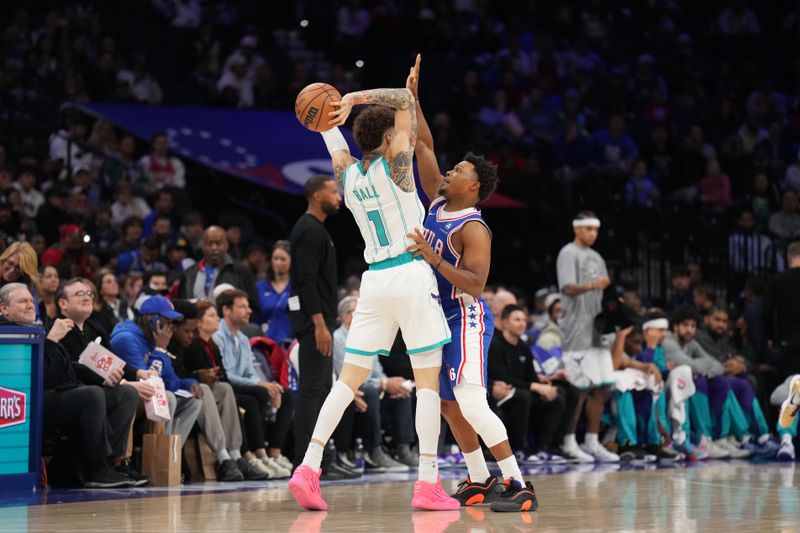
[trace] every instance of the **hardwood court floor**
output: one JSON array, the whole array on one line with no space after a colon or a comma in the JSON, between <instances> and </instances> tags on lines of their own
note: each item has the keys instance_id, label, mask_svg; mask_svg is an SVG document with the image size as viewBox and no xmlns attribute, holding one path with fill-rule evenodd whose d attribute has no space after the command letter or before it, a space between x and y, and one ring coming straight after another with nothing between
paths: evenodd
<instances>
[{"instance_id":1,"label":"hardwood court floor","mask_svg":"<svg viewBox=\"0 0 800 533\"><path fill-rule=\"evenodd\" d=\"M178 489L151 489L126 495L104 493L103 497L120 497L124 499L29 505L9 505L9 500L0 500L0 531L111 531L134 532L157 531L215 531L229 533L238 531L315 532L409 532L413 533L552 531L653 531L727 533L782 531L800 531L800 469L794 464L756 464L734 461L687 468L630 471L574 470L556 475L534 476L541 507L538 513L496 514L483 507L449 512L412 512L409 505L414 483L406 475L394 476L404 480L373 483L323 484L323 493L330 505L327 513L299 511L283 483L270 483L268 487L210 492L195 484L193 493ZM455 489L460 471L443 480L445 489ZM49 502L61 499L50 496Z\"/></svg>"}]
</instances>

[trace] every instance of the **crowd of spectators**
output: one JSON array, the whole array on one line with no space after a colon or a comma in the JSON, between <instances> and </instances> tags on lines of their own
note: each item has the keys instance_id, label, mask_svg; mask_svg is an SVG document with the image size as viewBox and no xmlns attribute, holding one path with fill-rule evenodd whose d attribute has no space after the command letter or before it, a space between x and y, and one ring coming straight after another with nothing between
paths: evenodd
<instances>
[{"instance_id":1,"label":"crowd of spectators","mask_svg":"<svg viewBox=\"0 0 800 533\"><path fill-rule=\"evenodd\" d=\"M286 314L290 254L285 240L268 247L242 239L241 221L218 224L217 213L195 211L186 189L193 168L171 153L166 133L142 140L106 122L57 112L64 101L199 105L234 108L289 109L298 90L315 79L314 65L294 60L275 29L298 36L295 45L318 51L330 65L330 81L343 92L363 86L400 85L413 52L423 52L422 100L431 119L441 168L450 168L467 148L488 153L499 168L501 191L528 202L526 236L497 237L520 250L524 266L552 256L561 234L549 230L586 203L603 213L689 214L730 230L715 244L728 251L725 278L702 268L706 258L680 252L665 292L654 296L620 285L621 296L669 308L692 302L703 314L734 301L738 306L724 331L754 366L770 362L763 329L752 317L765 289L761 277L787 269L785 250L800 234L800 59L796 55L800 8L732 2L611 3L446 1L442 2L296 2L294 8L279 7L270 18L260 1L131 0L112 8L101 2L54 2L45 10L19 4L0 18L0 101L6 118L20 113L51 130L4 128L0 141L0 285L12 287L0 295L0 310L21 301L4 319L27 324L40 319L48 331L49 391L67 387L92 410L125 380L137 390L114 399L122 413L109 418L112 428L130 425L130 404L153 393L137 381L153 368L140 352L183 354L177 360L155 357L170 392L187 389L191 397L172 398L188 414L175 432L188 436L196 420L216 453L223 479L282 477L290 464L282 454L291 438L290 373L279 372L270 358L292 342ZM348 425L334 437L343 462L352 461L355 437L367 444L366 467L379 471L415 464L405 370L388 365L376 368L355 404L357 431ZM560 380L497 363L491 395L499 401L520 386L534 394L527 406L509 402L499 408L522 425L509 431L520 454L554 454L573 398ZM118 431L80 427L95 455L86 466L87 479L105 487L124 482L114 472L140 483ZM75 362L84 345L98 336L130 365L115 383L98 383ZM518 294L524 315L536 307L544 350L555 346L554 313L559 301ZM239 428L221 408L216 418L204 395L230 397L225 382L246 414ZM502 315L509 296L497 293L494 304L500 324L516 314ZM345 331L352 300L344 300L338 311ZM548 281L555 280L553 262L536 266ZM78 418L48 417L54 431ZM389 435L396 457L386 457L380 438ZM148 306L165 295L173 300L148 313ZM509 278L502 285L528 287L525 279ZM526 335L507 335L505 351ZM139 344L127 354L126 333ZM531 422L540 438L528 443ZM145 26L153 39L140 39ZM36 313L31 321L28 295Z\"/></svg>"}]
</instances>

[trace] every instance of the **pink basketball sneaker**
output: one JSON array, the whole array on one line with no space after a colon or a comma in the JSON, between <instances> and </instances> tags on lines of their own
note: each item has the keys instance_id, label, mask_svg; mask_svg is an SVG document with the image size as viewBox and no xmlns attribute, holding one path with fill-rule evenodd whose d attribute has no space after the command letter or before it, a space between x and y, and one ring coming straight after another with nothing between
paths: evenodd
<instances>
[{"instance_id":1,"label":"pink basketball sneaker","mask_svg":"<svg viewBox=\"0 0 800 533\"><path fill-rule=\"evenodd\" d=\"M315 472L308 465L300 465L295 471L288 484L289 489L298 504L302 507L308 510L327 510L327 504L322 497L319 482L320 471Z\"/></svg>"},{"instance_id":2,"label":"pink basketball sneaker","mask_svg":"<svg viewBox=\"0 0 800 533\"><path fill-rule=\"evenodd\" d=\"M444 491L439 483L431 483L419 480L415 484L412 502L412 507L420 510L443 511L460 509L460 505L459 501L451 497Z\"/></svg>"}]
</instances>

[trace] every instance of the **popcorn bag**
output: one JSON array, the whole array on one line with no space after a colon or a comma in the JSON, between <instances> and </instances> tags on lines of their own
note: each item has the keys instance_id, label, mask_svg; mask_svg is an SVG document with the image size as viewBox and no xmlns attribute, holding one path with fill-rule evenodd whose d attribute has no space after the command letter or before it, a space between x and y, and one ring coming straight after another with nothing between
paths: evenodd
<instances>
[{"instance_id":1,"label":"popcorn bag","mask_svg":"<svg viewBox=\"0 0 800 533\"><path fill-rule=\"evenodd\" d=\"M152 386L156 392L145 404L146 415L149 420L156 422L168 422L171 418L166 393L162 379L158 377L152 377L142 381Z\"/></svg>"},{"instance_id":2,"label":"popcorn bag","mask_svg":"<svg viewBox=\"0 0 800 533\"><path fill-rule=\"evenodd\" d=\"M105 380L111 374L117 370L125 367L125 361L95 341L89 343L85 349L81 354L78 362L89 368L100 376Z\"/></svg>"}]
</instances>

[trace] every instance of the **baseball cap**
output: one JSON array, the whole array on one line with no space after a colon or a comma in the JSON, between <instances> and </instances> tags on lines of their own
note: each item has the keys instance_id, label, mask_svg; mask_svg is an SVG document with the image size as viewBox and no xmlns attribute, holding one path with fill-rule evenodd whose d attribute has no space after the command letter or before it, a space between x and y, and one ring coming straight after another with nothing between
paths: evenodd
<instances>
[{"instance_id":1,"label":"baseball cap","mask_svg":"<svg viewBox=\"0 0 800 533\"><path fill-rule=\"evenodd\" d=\"M83 232L80 226L76 224L67 224L61 227L60 234L60 238L63 239L68 235L74 233L82 234Z\"/></svg>"},{"instance_id":2,"label":"baseball cap","mask_svg":"<svg viewBox=\"0 0 800 533\"><path fill-rule=\"evenodd\" d=\"M176 311L171 301L165 297L155 295L147 299L141 304L140 313L144 315L151 314L157 314L170 320L183 320L184 316Z\"/></svg>"}]
</instances>

